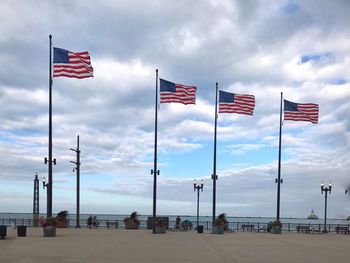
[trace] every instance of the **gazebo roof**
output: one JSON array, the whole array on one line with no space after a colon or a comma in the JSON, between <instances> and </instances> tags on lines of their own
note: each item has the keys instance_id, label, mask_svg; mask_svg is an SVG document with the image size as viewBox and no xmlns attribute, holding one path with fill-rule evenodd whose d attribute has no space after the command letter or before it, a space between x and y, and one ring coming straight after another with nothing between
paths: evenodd
<instances>
[{"instance_id":1,"label":"gazebo roof","mask_svg":"<svg viewBox=\"0 0 350 263\"><path fill-rule=\"evenodd\" d=\"M318 216L314 214L314 210L312 208L311 213L308 217L308 219L318 219Z\"/></svg>"}]
</instances>

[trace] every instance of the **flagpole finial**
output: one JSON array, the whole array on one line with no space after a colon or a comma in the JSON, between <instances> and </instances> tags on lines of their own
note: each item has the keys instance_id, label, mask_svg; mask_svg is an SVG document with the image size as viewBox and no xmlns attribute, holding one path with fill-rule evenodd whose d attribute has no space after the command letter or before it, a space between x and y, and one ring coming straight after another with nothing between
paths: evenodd
<instances>
[{"instance_id":1,"label":"flagpole finial","mask_svg":"<svg viewBox=\"0 0 350 263\"><path fill-rule=\"evenodd\" d=\"M52 35L50 33L49 38L50 39L52 39Z\"/></svg>"},{"instance_id":2,"label":"flagpole finial","mask_svg":"<svg viewBox=\"0 0 350 263\"><path fill-rule=\"evenodd\" d=\"M156 69L157 74L158 73L158 69Z\"/></svg>"}]
</instances>

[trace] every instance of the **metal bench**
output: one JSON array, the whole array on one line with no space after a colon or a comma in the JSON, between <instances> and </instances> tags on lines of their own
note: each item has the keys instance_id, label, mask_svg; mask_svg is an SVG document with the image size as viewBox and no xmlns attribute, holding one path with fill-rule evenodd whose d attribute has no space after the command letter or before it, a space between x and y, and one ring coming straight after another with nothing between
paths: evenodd
<instances>
[{"instance_id":1,"label":"metal bench","mask_svg":"<svg viewBox=\"0 0 350 263\"><path fill-rule=\"evenodd\" d=\"M299 225L295 227L297 228L296 229L299 234L299 232L306 233L310 233L311 230L309 225Z\"/></svg>"},{"instance_id":2,"label":"metal bench","mask_svg":"<svg viewBox=\"0 0 350 263\"><path fill-rule=\"evenodd\" d=\"M114 225L114 228L118 228L118 222L116 221L107 221L106 224L106 226L108 229L113 227Z\"/></svg>"},{"instance_id":3,"label":"metal bench","mask_svg":"<svg viewBox=\"0 0 350 263\"><path fill-rule=\"evenodd\" d=\"M350 234L349 226L338 226L335 228L336 232L336 233L343 234Z\"/></svg>"},{"instance_id":4,"label":"metal bench","mask_svg":"<svg viewBox=\"0 0 350 263\"><path fill-rule=\"evenodd\" d=\"M255 226L252 224L242 224L241 227L244 233L245 229L248 231L253 231Z\"/></svg>"}]
</instances>

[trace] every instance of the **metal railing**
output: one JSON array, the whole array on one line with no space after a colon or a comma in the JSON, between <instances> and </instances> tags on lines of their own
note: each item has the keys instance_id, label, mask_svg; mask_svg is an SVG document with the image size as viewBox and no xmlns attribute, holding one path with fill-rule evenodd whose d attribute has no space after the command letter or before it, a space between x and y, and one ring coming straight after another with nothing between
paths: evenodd
<instances>
[{"instance_id":1,"label":"metal railing","mask_svg":"<svg viewBox=\"0 0 350 263\"><path fill-rule=\"evenodd\" d=\"M237 231L266 231L269 223L263 222L249 222L229 222L228 228ZM28 227L33 227L40 226L39 220L14 218L0 218L0 225L5 225L9 227L15 227L20 225L24 225ZM282 231L287 232L298 232L298 227L300 230L300 226L307 226L311 229L317 231L323 231L324 224L318 223L283 223ZM117 228L124 229L125 227L122 219L108 220L103 219L98 221L98 228ZM337 228L342 227L346 227L350 228L350 224L327 224L326 226L328 232L337 232ZM212 229L212 221L199 221L199 225L203 225L203 228L208 231ZM75 228L76 224L76 219L69 219L68 224L68 228ZM140 220L140 229L147 229L147 220ZM87 221L85 220L80 220L80 228L88 228ZM169 220L169 228L175 228L176 222ZM196 224L192 222L192 227L189 227L189 230L196 228Z\"/></svg>"}]
</instances>

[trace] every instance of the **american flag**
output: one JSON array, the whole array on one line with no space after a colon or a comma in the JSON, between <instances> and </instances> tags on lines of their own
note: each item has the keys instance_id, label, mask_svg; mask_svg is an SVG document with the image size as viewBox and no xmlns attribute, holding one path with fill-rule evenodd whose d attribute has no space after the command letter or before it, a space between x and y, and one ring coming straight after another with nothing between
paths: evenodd
<instances>
[{"instance_id":1,"label":"american flag","mask_svg":"<svg viewBox=\"0 0 350 263\"><path fill-rule=\"evenodd\" d=\"M306 121L311 122L316 125L318 122L319 105L312 103L297 103L291 102L287 100L284 100L284 120L302 121Z\"/></svg>"},{"instance_id":2,"label":"american flag","mask_svg":"<svg viewBox=\"0 0 350 263\"><path fill-rule=\"evenodd\" d=\"M83 52L72 52L64 49L53 47L53 77L59 77L80 78L78 79L93 77L93 69L91 65L90 56L87 51Z\"/></svg>"},{"instance_id":3,"label":"american flag","mask_svg":"<svg viewBox=\"0 0 350 263\"><path fill-rule=\"evenodd\" d=\"M240 94L236 94L223 91L219 90L219 113L233 113L249 115L253 115L253 113L255 105L255 97L252 95Z\"/></svg>"},{"instance_id":4,"label":"american flag","mask_svg":"<svg viewBox=\"0 0 350 263\"><path fill-rule=\"evenodd\" d=\"M174 83L160 78L160 103L181 103L186 105L189 104L195 104L196 94L196 89L198 89L194 86L188 86Z\"/></svg>"}]
</instances>

